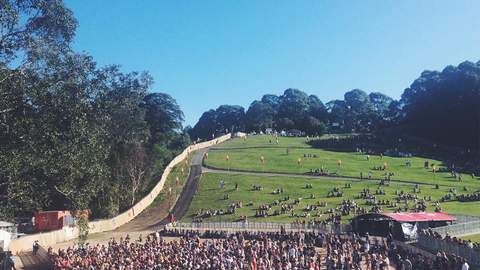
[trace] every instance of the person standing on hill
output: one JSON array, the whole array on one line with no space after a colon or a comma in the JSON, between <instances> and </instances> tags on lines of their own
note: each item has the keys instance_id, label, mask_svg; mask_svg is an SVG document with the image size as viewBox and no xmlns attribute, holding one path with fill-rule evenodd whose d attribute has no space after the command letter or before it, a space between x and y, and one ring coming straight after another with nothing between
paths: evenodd
<instances>
[{"instance_id":1,"label":"person standing on hill","mask_svg":"<svg viewBox=\"0 0 480 270\"><path fill-rule=\"evenodd\" d=\"M33 254L36 255L37 255L38 252L40 247L38 240L35 240L33 244L32 251L33 249Z\"/></svg>"}]
</instances>

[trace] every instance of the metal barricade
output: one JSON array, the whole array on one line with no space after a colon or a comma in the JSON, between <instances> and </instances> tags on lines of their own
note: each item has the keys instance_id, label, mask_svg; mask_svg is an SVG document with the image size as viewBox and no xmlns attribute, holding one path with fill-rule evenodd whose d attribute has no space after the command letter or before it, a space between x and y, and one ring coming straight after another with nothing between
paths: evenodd
<instances>
[{"instance_id":1,"label":"metal barricade","mask_svg":"<svg viewBox=\"0 0 480 270\"><path fill-rule=\"evenodd\" d=\"M432 236L421 234L418 239L418 245L425 249L430 251L433 253L437 253L438 251L442 251L450 254L454 254L461 257L466 259L471 264L478 267L480 266L480 250L475 248L470 248L466 246L461 245L455 242L449 241Z\"/></svg>"},{"instance_id":2,"label":"metal barricade","mask_svg":"<svg viewBox=\"0 0 480 270\"><path fill-rule=\"evenodd\" d=\"M181 223L177 222L168 224L165 228L172 229L199 230L224 231L243 231L247 230L252 231L278 231L282 230L289 231L310 231L330 233L345 233L351 231L351 226L348 224L330 224L286 223L258 222L216 222L194 223Z\"/></svg>"}]
</instances>

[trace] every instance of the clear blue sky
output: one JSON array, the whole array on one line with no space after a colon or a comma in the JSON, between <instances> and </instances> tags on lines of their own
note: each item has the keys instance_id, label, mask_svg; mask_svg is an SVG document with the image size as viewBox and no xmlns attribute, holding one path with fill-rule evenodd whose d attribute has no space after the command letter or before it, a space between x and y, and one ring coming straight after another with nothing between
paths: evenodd
<instances>
[{"instance_id":1,"label":"clear blue sky","mask_svg":"<svg viewBox=\"0 0 480 270\"><path fill-rule=\"evenodd\" d=\"M216 0L167 1L149 0L136 1L116 0L66 0L67 6L73 10L80 23L74 45L77 50L89 53L101 64L121 64L123 72L148 70L155 78L154 91L166 92L176 99L186 116L186 124L194 125L203 112L223 104L237 104L248 108L249 103L267 93L280 94L287 88L298 88L310 94L317 94L323 102L343 97L344 92L356 88L368 91L380 91L398 99L404 90L425 69L438 70L450 64L456 65L465 60L480 61L480 1L419 1L415 0L403 1L344 1Z\"/></svg>"}]
</instances>

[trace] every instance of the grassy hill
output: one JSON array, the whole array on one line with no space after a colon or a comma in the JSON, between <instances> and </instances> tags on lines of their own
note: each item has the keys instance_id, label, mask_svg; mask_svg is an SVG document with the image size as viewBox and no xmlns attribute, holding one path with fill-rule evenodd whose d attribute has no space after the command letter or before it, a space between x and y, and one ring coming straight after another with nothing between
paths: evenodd
<instances>
[{"instance_id":1,"label":"grassy hill","mask_svg":"<svg viewBox=\"0 0 480 270\"><path fill-rule=\"evenodd\" d=\"M360 177L361 172L366 179L370 171L372 178L383 180L385 173L394 173L391 180L407 180L421 183L454 186L459 186L458 181L442 165L441 161L420 157L412 157L406 158L370 155L367 161L367 155L354 152L339 152L313 148L306 143L306 138L300 138L280 137L278 145L272 136L253 136L246 139L235 139L223 144L209 152L205 165L215 168L263 172L274 172L303 174L308 172L312 169L323 168L332 174L340 176ZM462 186L478 187L480 178L472 179L471 175L462 174ZM424 161L435 165L437 172L432 174L432 167L424 168ZM375 167L381 167L387 165L387 170L376 170ZM260 162L261 156L265 157L265 163ZM411 166L407 166L406 161L410 161ZM439 170L446 170L440 173ZM337 164L341 161L341 165Z\"/></svg>"},{"instance_id":2,"label":"grassy hill","mask_svg":"<svg viewBox=\"0 0 480 270\"><path fill-rule=\"evenodd\" d=\"M236 221L242 216L247 216L249 221L272 222L291 222L297 220L325 219L345 200L354 200L358 206L369 211L372 207L368 200L359 197L361 192L367 189L375 196L375 200L380 201L397 202L396 208L389 205L381 205L383 212L393 212L399 207L407 207L409 212L413 210L415 203L414 199L407 200L407 204L402 200L397 201L398 194L405 193L417 197L417 202L426 199L427 211L435 211L435 203L454 190L458 194L471 194L480 188L480 180L464 174L460 182L448 172L432 173L432 168L424 168L425 161L435 165L438 170L443 168L441 161L419 157L404 158L370 155L368 159L366 155L354 152L329 151L322 149L315 149L306 143L306 138L290 138L280 137L278 143L272 136L253 136L246 139L234 139L212 148L204 162L208 166L232 171L228 173L207 173L202 176L199 188L188 212L182 221L191 221L199 210L227 210L231 204L241 202L242 206L233 214L220 215L204 218L205 222ZM443 211L454 214L471 215L480 215L480 202L468 202L448 201L439 203ZM323 167L331 173L335 172L337 176L317 178L304 175L312 169ZM380 180L354 179L345 177L359 178L361 171L365 179L370 171L373 178L383 179L385 173L395 173L389 185L380 185ZM267 217L255 217L255 213L261 205L271 205ZM282 204L291 205L293 209L282 214L274 215L275 210L280 211ZM335 188L342 193L342 197L331 197L327 195ZM272 176L262 175L263 172L276 172L293 174ZM308 206L321 204L326 202L326 205L310 211L305 210ZM254 175L246 175L235 170L258 172ZM381 167L385 162L388 168L384 170L375 170L374 166ZM342 222L347 222L351 215L342 216ZM273 190L283 189L282 194L274 194ZM254 190L254 186L261 186L263 190ZM259 160L262 155L265 159L264 164ZM294 204L295 200L301 198L300 203ZM220 180L226 184L220 188ZM379 189L383 195L375 195ZM406 165L407 160L411 162L411 166ZM282 201L287 196L290 200ZM341 166L337 163L341 159ZM420 191L414 192L417 187ZM238 185L237 191L234 185Z\"/></svg>"}]
</instances>

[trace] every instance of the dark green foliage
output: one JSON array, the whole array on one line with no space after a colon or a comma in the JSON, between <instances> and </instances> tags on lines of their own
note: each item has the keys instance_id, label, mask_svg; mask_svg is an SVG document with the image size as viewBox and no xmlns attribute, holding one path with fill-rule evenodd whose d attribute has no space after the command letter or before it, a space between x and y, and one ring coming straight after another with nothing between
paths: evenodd
<instances>
[{"instance_id":1,"label":"dark green foliage","mask_svg":"<svg viewBox=\"0 0 480 270\"><path fill-rule=\"evenodd\" d=\"M150 133L154 143L161 140L165 133L173 131L177 131L181 130L184 117L183 113L175 100L170 95L162 93L153 93L147 95L144 99L144 104L143 106L146 110L146 114L145 119L149 124Z\"/></svg>"},{"instance_id":2,"label":"dark green foliage","mask_svg":"<svg viewBox=\"0 0 480 270\"><path fill-rule=\"evenodd\" d=\"M201 138L203 139L210 138L214 134L222 133L226 130L235 131L263 131L268 128L279 130L282 129L298 129L312 135L322 135L325 131L325 123L328 119L328 113L323 103L314 95L309 96L305 93L296 89L287 89L282 96L268 95L264 95L260 101L257 100L252 103L245 114L243 107L225 105L221 106L216 110L211 110L204 113L194 128L189 131L193 139Z\"/></svg>"},{"instance_id":3,"label":"dark green foliage","mask_svg":"<svg viewBox=\"0 0 480 270\"><path fill-rule=\"evenodd\" d=\"M280 98L280 104L278 112L278 118L287 118L293 121L297 126L308 112L309 106L309 98L307 94L299 90L295 89L287 89L284 93Z\"/></svg>"},{"instance_id":4,"label":"dark green foliage","mask_svg":"<svg viewBox=\"0 0 480 270\"><path fill-rule=\"evenodd\" d=\"M480 62L475 63L469 62L463 62L458 67L450 66L446 67L442 72L432 71L424 71L418 79L413 82L411 86L404 91L401 101L401 105L403 106L404 122L411 130L410 132L419 136L436 141L452 145L468 147L475 149L480 148Z\"/></svg>"},{"instance_id":5,"label":"dark green foliage","mask_svg":"<svg viewBox=\"0 0 480 270\"><path fill-rule=\"evenodd\" d=\"M254 101L250 106L246 114L246 119L245 121L247 126L247 130L264 130L267 128L272 128L274 123L275 112L271 105L267 103L260 101Z\"/></svg>"},{"instance_id":6,"label":"dark green foliage","mask_svg":"<svg viewBox=\"0 0 480 270\"><path fill-rule=\"evenodd\" d=\"M245 122L245 112L243 107L239 106L226 105L222 105L215 110L210 110L202 114L202 115L198 122L189 132L191 138L195 140L199 138L203 139L212 138L214 135L229 132L243 131L245 128L244 120Z\"/></svg>"},{"instance_id":7,"label":"dark green foliage","mask_svg":"<svg viewBox=\"0 0 480 270\"><path fill-rule=\"evenodd\" d=\"M147 94L153 80L148 73L121 73L117 65L99 68L90 56L74 53L69 44L75 33L76 21L70 10L64 7L62 1L25 1L1 1L0 35L0 205L0 215L4 218L28 216L35 210L92 209L92 217L107 217L115 215L129 207L150 190L167 162L190 142L186 135L181 133L183 114L172 97L159 93Z\"/></svg>"},{"instance_id":8,"label":"dark green foliage","mask_svg":"<svg viewBox=\"0 0 480 270\"><path fill-rule=\"evenodd\" d=\"M246 132L259 132L271 128L278 131L283 130L297 129L303 131L308 135L320 135L325 132L336 133L372 133L387 129L401 130L403 134L453 146L466 147L468 152L478 152L480 145L480 63L464 62L457 67L451 66L446 67L442 72L432 71L426 71L408 88L403 93L401 100L394 100L384 94L377 92L367 93L359 89L355 89L345 93L343 100L332 100L324 105L315 95L309 95L297 89L288 89L280 96L270 95L264 95L261 100L252 102L247 111L244 120L240 115L236 118L230 115L230 119L239 119L236 124L230 122L226 125L222 125L217 119L219 112L212 110L205 113L190 134L195 138L209 138L212 134L234 126L238 129L244 126Z\"/></svg>"},{"instance_id":9,"label":"dark green foliage","mask_svg":"<svg viewBox=\"0 0 480 270\"><path fill-rule=\"evenodd\" d=\"M35 0L1 0L0 5L0 63L5 64L9 64L16 60L17 65L24 66L32 63L31 60L40 58L43 53L52 49L65 49L74 37L77 24L72 12L64 6L63 1Z\"/></svg>"},{"instance_id":10,"label":"dark green foliage","mask_svg":"<svg viewBox=\"0 0 480 270\"><path fill-rule=\"evenodd\" d=\"M369 94L369 99L373 107L373 109L380 117L384 118L389 110L390 104L394 101L391 97L387 96L386 95L379 92L373 92Z\"/></svg>"}]
</instances>

